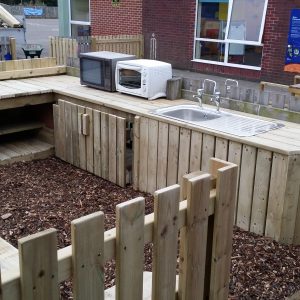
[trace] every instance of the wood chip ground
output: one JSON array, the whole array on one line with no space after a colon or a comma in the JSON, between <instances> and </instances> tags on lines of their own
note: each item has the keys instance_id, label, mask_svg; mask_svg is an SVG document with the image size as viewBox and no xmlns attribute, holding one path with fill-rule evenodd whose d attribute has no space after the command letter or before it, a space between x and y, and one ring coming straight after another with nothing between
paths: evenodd
<instances>
[{"instance_id":1,"label":"wood chip ground","mask_svg":"<svg viewBox=\"0 0 300 300\"><path fill-rule=\"evenodd\" d=\"M58 229L58 243L60 248L70 244L70 221L98 210L105 212L105 226L106 230L115 226L115 205L124 201L140 196L144 196L146 200L146 213L151 213L153 209L153 199L151 195L135 191L130 186L124 189L75 167L52 157L44 160L21 163L0 167L0 212L1 236L17 247L17 239L36 232L52 227ZM234 227L232 262L230 285L230 299L282 299L300 290L300 246L293 246L281 245L270 239L246 232ZM106 266L106 288L114 284L114 262L109 262ZM71 282L66 282L60 286L62 299L72 299ZM151 244L145 247L145 270L151 270Z\"/></svg>"}]
</instances>

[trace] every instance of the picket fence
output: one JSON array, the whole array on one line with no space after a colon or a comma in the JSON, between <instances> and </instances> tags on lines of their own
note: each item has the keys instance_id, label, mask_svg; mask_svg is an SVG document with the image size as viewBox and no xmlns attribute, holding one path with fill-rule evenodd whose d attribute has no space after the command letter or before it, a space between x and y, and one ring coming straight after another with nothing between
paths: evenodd
<instances>
[{"instance_id":1,"label":"picket fence","mask_svg":"<svg viewBox=\"0 0 300 300\"><path fill-rule=\"evenodd\" d=\"M71 222L72 245L57 251L56 229L50 229L18 240L18 247L8 259L16 263L1 271L2 285L2 300L59 300L59 282L72 278L74 300L104 299L104 263L112 259L116 259L116 300L143 300L144 244L153 242L152 277L152 300L175 300L175 293L181 300L205 299L224 300L228 298L230 265L232 244L233 209L237 183L237 166L217 159L210 159L210 174L199 171L185 176L181 186L175 185L156 191L154 195L154 213L145 216L145 199L141 197L116 205L116 227L104 233L104 214L99 211ZM179 284L176 290L177 261L179 261ZM4 265L8 261L7 256L1 261ZM178 242L178 232L180 237Z\"/></svg>"},{"instance_id":2,"label":"picket fence","mask_svg":"<svg viewBox=\"0 0 300 300\"><path fill-rule=\"evenodd\" d=\"M77 39L58 37L49 37L49 50L50 56L56 57L59 64L72 65L70 66L79 67L74 65L73 61L77 61L80 53L96 51L108 51L117 52L136 55L138 58L142 58L144 55L144 42L143 35L111 35L107 36L77 37Z\"/></svg>"}]
</instances>

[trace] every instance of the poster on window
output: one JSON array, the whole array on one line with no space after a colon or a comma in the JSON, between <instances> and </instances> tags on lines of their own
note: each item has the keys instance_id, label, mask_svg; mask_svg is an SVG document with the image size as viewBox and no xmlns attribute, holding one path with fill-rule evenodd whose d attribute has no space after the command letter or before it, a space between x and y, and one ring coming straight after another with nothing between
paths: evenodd
<instances>
[{"instance_id":1,"label":"poster on window","mask_svg":"<svg viewBox=\"0 0 300 300\"><path fill-rule=\"evenodd\" d=\"M294 72L299 72L300 74L300 9L294 9L291 11L290 26L288 37L288 43L286 51L285 67L284 69L285 71Z\"/></svg>"}]
</instances>

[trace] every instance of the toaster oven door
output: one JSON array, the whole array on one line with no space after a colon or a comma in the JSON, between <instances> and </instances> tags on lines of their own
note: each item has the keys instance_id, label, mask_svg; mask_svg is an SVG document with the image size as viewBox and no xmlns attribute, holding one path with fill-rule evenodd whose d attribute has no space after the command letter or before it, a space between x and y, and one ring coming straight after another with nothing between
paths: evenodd
<instances>
[{"instance_id":1,"label":"toaster oven door","mask_svg":"<svg viewBox=\"0 0 300 300\"><path fill-rule=\"evenodd\" d=\"M118 84L122 87L128 89L141 89L142 85L142 73L140 68L121 68L117 71L119 71L119 80Z\"/></svg>"}]
</instances>

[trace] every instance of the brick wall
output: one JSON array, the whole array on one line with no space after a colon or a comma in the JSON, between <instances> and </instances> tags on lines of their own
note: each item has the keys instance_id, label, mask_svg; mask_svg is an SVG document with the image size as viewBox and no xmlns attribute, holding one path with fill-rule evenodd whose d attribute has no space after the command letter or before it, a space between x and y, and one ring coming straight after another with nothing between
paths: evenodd
<instances>
[{"instance_id":1,"label":"brick wall","mask_svg":"<svg viewBox=\"0 0 300 300\"><path fill-rule=\"evenodd\" d=\"M144 1L143 8L143 32L145 39L145 55L149 58L150 39L152 33L155 33L157 41L157 59L172 63L174 68L186 69L198 72L226 76L233 78L240 78L259 81L261 80L291 84L293 81L293 73L284 72L285 51L287 44L287 38L289 27L290 12L292 8L300 8L299 0L269 0L265 30L263 39L264 47L262 69L261 71L256 71L245 69L191 62L193 51L194 24L195 20L196 0L181 0L165 1L153 0L151 1Z\"/></svg>"},{"instance_id":2,"label":"brick wall","mask_svg":"<svg viewBox=\"0 0 300 300\"><path fill-rule=\"evenodd\" d=\"M119 4L115 5L112 4L112 0L92 0L90 6L92 35L101 35L136 34L142 34L142 0L120 0Z\"/></svg>"}]
</instances>

